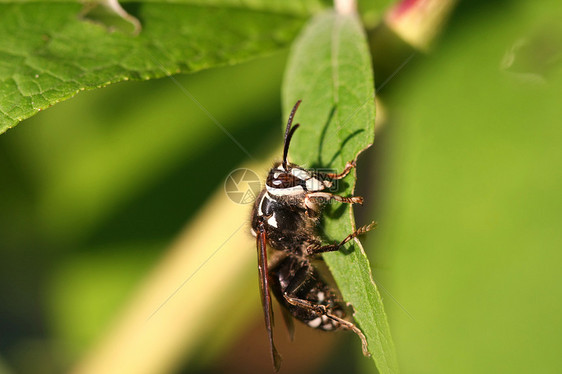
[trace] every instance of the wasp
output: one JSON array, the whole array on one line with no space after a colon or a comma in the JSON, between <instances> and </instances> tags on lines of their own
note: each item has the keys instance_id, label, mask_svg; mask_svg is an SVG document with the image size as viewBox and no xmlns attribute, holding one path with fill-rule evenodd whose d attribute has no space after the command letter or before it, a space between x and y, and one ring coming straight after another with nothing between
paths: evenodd
<instances>
[{"instance_id":1,"label":"wasp","mask_svg":"<svg viewBox=\"0 0 562 374\"><path fill-rule=\"evenodd\" d=\"M374 223L361 227L347 236L342 241L331 244L323 244L320 228L320 222L323 208L328 201L352 204L363 204L363 198L358 196L346 197L327 192L332 188L334 182L345 177L355 166L355 161L348 162L341 173L326 173L305 169L286 160L291 139L299 124L292 126L293 119L301 100L294 105L285 129L282 161L274 164L266 178L265 187L258 196L253 207L251 223L251 233L256 239L260 289L260 294L273 364L276 371L280 368L281 358L275 346L273 336L273 316L270 289L281 306L291 339L293 335L293 317L313 328L328 331L343 329L351 330L357 334L361 340L364 355L368 355L366 338L359 328L346 319L346 305L339 295L339 291L335 285L331 285L321 273L320 268L326 267L320 254L338 250L355 237L373 229ZM272 249L269 261L267 247Z\"/></svg>"}]
</instances>

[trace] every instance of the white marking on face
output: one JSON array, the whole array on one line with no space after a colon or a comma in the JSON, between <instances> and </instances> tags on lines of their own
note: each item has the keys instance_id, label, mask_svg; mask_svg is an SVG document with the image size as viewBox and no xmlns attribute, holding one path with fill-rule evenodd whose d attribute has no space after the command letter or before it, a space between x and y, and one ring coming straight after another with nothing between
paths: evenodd
<instances>
[{"instance_id":1,"label":"white marking on face","mask_svg":"<svg viewBox=\"0 0 562 374\"><path fill-rule=\"evenodd\" d=\"M276 227L274 228L278 228L278 226L275 216L275 214L273 214L267 221L267 223L271 226Z\"/></svg>"},{"instance_id":2,"label":"white marking on face","mask_svg":"<svg viewBox=\"0 0 562 374\"><path fill-rule=\"evenodd\" d=\"M311 178L311 177L310 173L303 169L298 168L294 168L291 170L291 174L296 177L302 180L307 180Z\"/></svg>"},{"instance_id":3,"label":"white marking on face","mask_svg":"<svg viewBox=\"0 0 562 374\"><path fill-rule=\"evenodd\" d=\"M266 184L266 187L267 191L273 195L278 196L296 195L300 194L304 192L304 189L300 186L295 186L287 188L275 188L270 186Z\"/></svg>"},{"instance_id":4,"label":"white marking on face","mask_svg":"<svg viewBox=\"0 0 562 374\"><path fill-rule=\"evenodd\" d=\"M285 169L283 168L283 164L280 164L277 168L277 170L279 170L283 172L285 172Z\"/></svg>"},{"instance_id":5,"label":"white marking on face","mask_svg":"<svg viewBox=\"0 0 562 374\"><path fill-rule=\"evenodd\" d=\"M325 293L323 292L318 292L317 296L318 298L318 302L320 302L324 301L325 297Z\"/></svg>"},{"instance_id":6,"label":"white marking on face","mask_svg":"<svg viewBox=\"0 0 562 374\"><path fill-rule=\"evenodd\" d=\"M277 172L275 173L274 173L273 177L276 178L278 178L281 173Z\"/></svg>"},{"instance_id":7,"label":"white marking on face","mask_svg":"<svg viewBox=\"0 0 562 374\"><path fill-rule=\"evenodd\" d=\"M320 191L324 189L325 188L325 184L316 178L311 178L307 180L306 181L306 187L308 191Z\"/></svg>"},{"instance_id":8,"label":"white marking on face","mask_svg":"<svg viewBox=\"0 0 562 374\"><path fill-rule=\"evenodd\" d=\"M320 326L322 322L322 319L319 317L316 318L307 322L308 326L313 327L311 328L316 328Z\"/></svg>"}]
</instances>

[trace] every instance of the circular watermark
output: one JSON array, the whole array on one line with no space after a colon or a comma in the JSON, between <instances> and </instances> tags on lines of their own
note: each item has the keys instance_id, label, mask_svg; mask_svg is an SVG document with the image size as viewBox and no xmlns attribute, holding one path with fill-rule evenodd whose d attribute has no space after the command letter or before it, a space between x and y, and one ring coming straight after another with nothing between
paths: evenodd
<instances>
[{"instance_id":1,"label":"circular watermark","mask_svg":"<svg viewBox=\"0 0 562 374\"><path fill-rule=\"evenodd\" d=\"M225 191L230 200L237 204L249 204L254 202L261 190L261 183L257 174L249 169L241 168L233 171L228 175L225 181Z\"/></svg>"}]
</instances>

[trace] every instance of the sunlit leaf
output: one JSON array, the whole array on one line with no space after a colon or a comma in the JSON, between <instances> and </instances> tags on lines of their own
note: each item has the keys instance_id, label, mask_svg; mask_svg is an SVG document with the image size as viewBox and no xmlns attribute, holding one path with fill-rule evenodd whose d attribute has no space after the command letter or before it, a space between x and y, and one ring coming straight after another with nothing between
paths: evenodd
<instances>
[{"instance_id":1,"label":"sunlit leaf","mask_svg":"<svg viewBox=\"0 0 562 374\"><path fill-rule=\"evenodd\" d=\"M192 72L220 65L233 64L286 47L294 37L311 10L319 6L284 6L276 1L269 6L267 2L255 1L245 5L232 6L232 1L225 0L226 7L218 7L223 1L215 1L210 4L194 2L140 2L131 7L130 15L141 22L140 33L123 32L119 27L113 28L102 22L95 22L85 14L80 2L17 2L0 4L0 134L41 110L71 97L80 91L132 79L140 80L160 77L182 72Z\"/></svg>"},{"instance_id":2,"label":"sunlit leaf","mask_svg":"<svg viewBox=\"0 0 562 374\"><path fill-rule=\"evenodd\" d=\"M373 143L375 109L373 76L369 53L361 26L357 18L331 13L324 13L313 19L296 41L286 73L283 97L285 114L289 111L297 100L301 99L302 103L294 121L303 124L294 137L289 156L292 161L306 167L329 168L341 171L347 162L356 158L359 153ZM355 319L367 337L371 354L381 374L398 372L394 349L380 295L372 279L368 260L360 245L356 242L337 253L329 253L324 256L346 301L352 304L355 310ZM338 205L328 207L323 227L327 239L340 240L352 232L355 225L351 208ZM353 176L348 176L338 193L348 197L353 193L355 182Z\"/></svg>"}]
</instances>

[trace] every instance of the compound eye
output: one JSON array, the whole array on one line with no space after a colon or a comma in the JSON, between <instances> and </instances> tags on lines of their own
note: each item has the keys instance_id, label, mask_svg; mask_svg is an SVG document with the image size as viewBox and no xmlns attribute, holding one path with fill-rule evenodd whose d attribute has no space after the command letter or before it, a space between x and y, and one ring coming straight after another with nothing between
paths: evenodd
<instances>
[{"instance_id":1,"label":"compound eye","mask_svg":"<svg viewBox=\"0 0 562 374\"><path fill-rule=\"evenodd\" d=\"M285 172L276 171L271 173L270 173L266 182L268 186L275 188L289 188L297 186L303 183L302 181L293 175Z\"/></svg>"}]
</instances>

